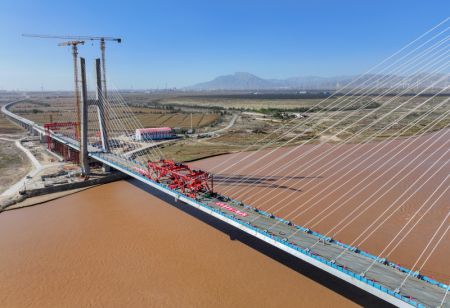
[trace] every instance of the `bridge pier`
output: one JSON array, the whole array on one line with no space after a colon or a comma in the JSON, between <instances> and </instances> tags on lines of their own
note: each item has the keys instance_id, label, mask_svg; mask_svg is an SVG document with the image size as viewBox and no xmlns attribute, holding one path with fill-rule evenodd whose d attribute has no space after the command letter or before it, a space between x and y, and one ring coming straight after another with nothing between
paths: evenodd
<instances>
[{"instance_id":1,"label":"bridge pier","mask_svg":"<svg viewBox=\"0 0 450 308\"><path fill-rule=\"evenodd\" d=\"M46 135L40 132L39 131L39 135L40 143L45 143L47 142L47 138Z\"/></svg>"}]
</instances>

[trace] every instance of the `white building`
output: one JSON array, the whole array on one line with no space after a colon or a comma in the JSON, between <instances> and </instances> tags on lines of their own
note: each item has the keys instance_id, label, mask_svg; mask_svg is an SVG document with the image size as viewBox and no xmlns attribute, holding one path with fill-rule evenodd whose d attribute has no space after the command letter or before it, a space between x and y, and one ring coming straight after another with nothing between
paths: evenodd
<instances>
[{"instance_id":1,"label":"white building","mask_svg":"<svg viewBox=\"0 0 450 308\"><path fill-rule=\"evenodd\" d=\"M174 137L175 136L171 128L169 127L161 127L157 128L146 128L136 129L135 136L136 141L154 140L169 139Z\"/></svg>"}]
</instances>

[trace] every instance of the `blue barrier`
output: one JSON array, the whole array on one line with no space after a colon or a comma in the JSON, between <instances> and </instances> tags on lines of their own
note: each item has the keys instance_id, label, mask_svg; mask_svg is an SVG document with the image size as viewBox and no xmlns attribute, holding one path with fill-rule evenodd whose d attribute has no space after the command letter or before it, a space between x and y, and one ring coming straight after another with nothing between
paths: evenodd
<instances>
[{"instance_id":1,"label":"blue barrier","mask_svg":"<svg viewBox=\"0 0 450 308\"><path fill-rule=\"evenodd\" d=\"M257 208L258 213L260 213L267 217L272 218L286 224L290 224L303 232L307 232L320 238L327 241L332 242L353 252L358 253L371 259L395 268L405 273L412 275L416 273L415 271L405 268L394 263L386 260L385 258L381 258L359 249L359 248L352 246L346 244L336 240L304 227L293 223L292 222L279 217L273 214L271 214ZM446 290L449 286L445 284L435 280L429 277L425 276L419 274L415 277L429 283L440 287ZM249 205L244 204L241 202L228 197L227 198L231 201L235 203L239 204L251 209L255 210L257 209Z\"/></svg>"}]
</instances>

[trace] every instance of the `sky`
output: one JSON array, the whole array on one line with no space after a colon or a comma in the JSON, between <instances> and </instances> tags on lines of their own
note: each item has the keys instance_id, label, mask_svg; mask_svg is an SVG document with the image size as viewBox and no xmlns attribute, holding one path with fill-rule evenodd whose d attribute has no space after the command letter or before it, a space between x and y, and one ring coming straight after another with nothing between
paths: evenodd
<instances>
[{"instance_id":1,"label":"sky","mask_svg":"<svg viewBox=\"0 0 450 308\"><path fill-rule=\"evenodd\" d=\"M196 0L100 1L0 0L0 90L71 90L73 77L71 51L69 47L58 47L59 40L21 37L22 33L61 35L94 35L115 36L123 38L123 43L107 43L107 75L112 87L124 89L180 88L236 72L249 72L263 78L284 78L296 76L325 76L348 75L363 73L418 36L448 17L450 10L450 0L322 0L297 1L285 0L239 0L206 1ZM80 55L85 57L91 72L95 57L99 56L98 43L89 43L80 47Z\"/></svg>"}]
</instances>

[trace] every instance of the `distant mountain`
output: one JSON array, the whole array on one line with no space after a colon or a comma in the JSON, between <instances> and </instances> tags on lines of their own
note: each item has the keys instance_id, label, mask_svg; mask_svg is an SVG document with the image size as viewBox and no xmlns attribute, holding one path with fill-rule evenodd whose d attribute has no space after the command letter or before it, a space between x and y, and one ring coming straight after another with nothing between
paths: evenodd
<instances>
[{"instance_id":1,"label":"distant mountain","mask_svg":"<svg viewBox=\"0 0 450 308\"><path fill-rule=\"evenodd\" d=\"M273 88L274 86L273 82L258 77L249 73L243 72L237 72L231 75L220 76L210 81L202 83L197 84L188 88L198 90L237 90L260 89L266 89Z\"/></svg>"},{"instance_id":2,"label":"distant mountain","mask_svg":"<svg viewBox=\"0 0 450 308\"><path fill-rule=\"evenodd\" d=\"M345 87L354 88L365 88L380 87L384 88L393 87L400 88L413 86L419 88L428 87L434 85L435 88L445 88L448 82L443 74L430 74L423 73L409 76L383 75L377 75L343 76L325 77L313 76L295 77L284 79L264 79L246 72L237 72L231 75L220 76L210 81L197 84L186 88L190 90L272 90L292 89L299 90L332 90Z\"/></svg>"}]
</instances>

